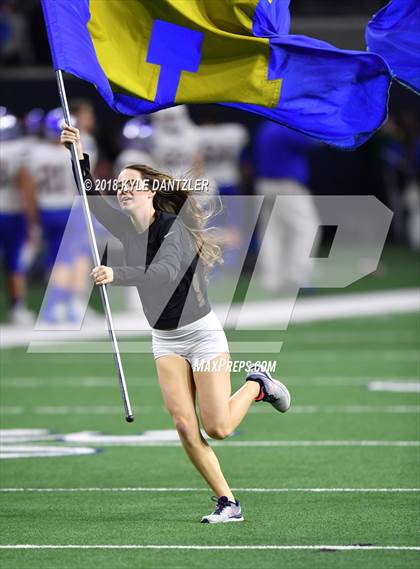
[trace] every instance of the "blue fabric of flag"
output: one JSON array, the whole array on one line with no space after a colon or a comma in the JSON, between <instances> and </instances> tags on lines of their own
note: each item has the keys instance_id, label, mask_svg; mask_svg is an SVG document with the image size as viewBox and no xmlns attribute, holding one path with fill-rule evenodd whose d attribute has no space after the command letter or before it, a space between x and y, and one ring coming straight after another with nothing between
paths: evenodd
<instances>
[{"instance_id":1,"label":"blue fabric of flag","mask_svg":"<svg viewBox=\"0 0 420 569\"><path fill-rule=\"evenodd\" d=\"M366 29L366 41L369 51L381 55L387 62L395 79L420 94L420 0L392 0L371 19Z\"/></svg>"},{"instance_id":2,"label":"blue fabric of flag","mask_svg":"<svg viewBox=\"0 0 420 569\"><path fill-rule=\"evenodd\" d=\"M267 63L267 80L282 80L280 95L274 105L258 105L231 100L225 102L212 96L211 85L208 90L209 102L226 104L270 119L332 145L351 150L362 144L381 126L387 115L388 92L391 78L388 66L381 56L372 53L340 50L329 44L306 36L289 35L290 21L289 0L261 0L255 5L255 0L237 0L238 9L252 8L252 34L245 25L242 35L249 34L249 39L264 38L269 42L269 59ZM180 26L173 22L154 21L151 43L146 53L130 53L125 56L150 58L150 62L159 61L160 69L159 85L154 100L149 100L129 94L109 79L101 66L95 51L94 41L87 26L90 18L89 0L41 0L55 69L62 69L94 84L107 103L116 111L133 115L153 112L174 104L194 103L194 93L189 93L189 100L175 100L180 74L186 72L193 75L201 64L201 44L205 41L208 30L191 29L185 24ZM191 45L192 49L174 50L179 60L171 60L171 50L166 50L162 61L162 46L167 45L168 38L178 45ZM205 5L201 0L189 0L189 3L178 2L179 12L191 2L195 2L197 11ZM154 2L150 2L150 16L152 19ZM211 24L216 27L224 23L215 21ZM184 23L188 13L182 15ZM244 85L248 77L243 77Z\"/></svg>"}]
</instances>

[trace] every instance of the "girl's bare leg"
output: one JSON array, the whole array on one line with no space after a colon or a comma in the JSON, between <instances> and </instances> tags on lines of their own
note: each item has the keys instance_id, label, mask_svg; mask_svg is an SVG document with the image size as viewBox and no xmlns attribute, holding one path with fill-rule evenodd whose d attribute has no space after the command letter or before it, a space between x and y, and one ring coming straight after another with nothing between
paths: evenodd
<instances>
[{"instance_id":1,"label":"girl's bare leg","mask_svg":"<svg viewBox=\"0 0 420 569\"><path fill-rule=\"evenodd\" d=\"M220 355L210 362L217 371L204 371L200 372L194 371L194 381L196 386L198 399L203 426L208 435L216 439L222 439L231 434L243 419L252 403L258 395L260 390L259 383L252 381L247 382L231 396L231 389L230 372L228 367L230 358L228 353Z\"/></svg>"},{"instance_id":2,"label":"girl's bare leg","mask_svg":"<svg viewBox=\"0 0 420 569\"><path fill-rule=\"evenodd\" d=\"M190 364L183 358L177 355L169 355L155 359L161 390L165 404L172 417L184 448L189 458L217 496L227 496L231 501L236 500L221 470L219 462L213 450L204 439L201 434L195 407L195 398L196 390ZM240 409L246 405L235 404L234 408ZM235 415L240 416L242 411L238 410Z\"/></svg>"}]
</instances>

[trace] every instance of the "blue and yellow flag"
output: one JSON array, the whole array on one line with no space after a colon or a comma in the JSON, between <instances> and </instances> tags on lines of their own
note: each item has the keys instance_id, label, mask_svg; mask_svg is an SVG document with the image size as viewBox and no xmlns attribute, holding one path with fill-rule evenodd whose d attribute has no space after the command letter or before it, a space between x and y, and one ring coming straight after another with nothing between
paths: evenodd
<instances>
[{"instance_id":1,"label":"blue and yellow flag","mask_svg":"<svg viewBox=\"0 0 420 569\"><path fill-rule=\"evenodd\" d=\"M420 0L392 0L372 18L366 29L366 42L369 50L382 56L387 62L395 79L420 94Z\"/></svg>"},{"instance_id":2,"label":"blue and yellow flag","mask_svg":"<svg viewBox=\"0 0 420 569\"><path fill-rule=\"evenodd\" d=\"M44 13L55 69L61 69L93 83L113 110L132 115L147 113L182 103L223 103L258 114L328 143L344 148L354 148L365 142L386 118L390 73L387 65L380 56L364 52L340 50L329 44L303 36L289 35L289 0L42 0Z\"/></svg>"}]
</instances>

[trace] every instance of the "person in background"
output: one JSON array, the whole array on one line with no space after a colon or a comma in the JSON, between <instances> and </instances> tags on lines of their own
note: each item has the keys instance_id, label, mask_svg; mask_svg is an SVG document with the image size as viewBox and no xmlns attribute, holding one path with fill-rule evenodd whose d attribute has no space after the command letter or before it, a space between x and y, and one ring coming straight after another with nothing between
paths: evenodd
<instances>
[{"instance_id":1,"label":"person in background","mask_svg":"<svg viewBox=\"0 0 420 569\"><path fill-rule=\"evenodd\" d=\"M19 2L16 0L2 0L0 3L0 63L7 66L26 65L33 63L33 48L29 32L28 20L25 16L25 3ZM23 6L18 5L23 4Z\"/></svg>"},{"instance_id":2,"label":"person in background","mask_svg":"<svg viewBox=\"0 0 420 569\"><path fill-rule=\"evenodd\" d=\"M378 134L380 142L380 155L382 162L383 181L384 183L386 201L394 214L393 217L392 230L394 239L400 243L406 241L405 213L404 210L403 189L405 182L406 174L409 169L409 165L405 156L404 141L404 132L395 115L390 114Z\"/></svg>"},{"instance_id":3,"label":"person in background","mask_svg":"<svg viewBox=\"0 0 420 569\"><path fill-rule=\"evenodd\" d=\"M33 147L27 158L27 167L31 177L37 189L37 197L45 249L44 254L44 267L50 278L49 285L40 314L41 320L48 324L56 324L60 322L79 322L79 317L75 310L73 299L73 276L75 259L80 246L80 236L76 231L72 231L72 238L63 239L76 194L76 189L71 168L66 150L60 144L61 123L63 122L63 116L61 108L51 110L46 116L44 123L44 135L45 139Z\"/></svg>"},{"instance_id":4,"label":"person in background","mask_svg":"<svg viewBox=\"0 0 420 569\"><path fill-rule=\"evenodd\" d=\"M198 130L196 126L189 117L188 110L184 104L154 113L151 117L153 131L152 140L152 156L153 162L159 170L163 171L175 177L195 176L197 173L202 171L202 161L200 153L198 149Z\"/></svg>"},{"instance_id":5,"label":"person in background","mask_svg":"<svg viewBox=\"0 0 420 569\"><path fill-rule=\"evenodd\" d=\"M43 131L43 127L45 115L45 111L41 108L33 108L25 114L23 118L23 122L25 134L25 140L29 145L38 143L42 137Z\"/></svg>"},{"instance_id":6,"label":"person in background","mask_svg":"<svg viewBox=\"0 0 420 569\"><path fill-rule=\"evenodd\" d=\"M254 154L256 182L256 193L265 197L262 212L260 260L261 266L261 284L268 293L276 293L310 285L314 252L317 245L314 241L314 227L319 225L318 214L307 186L310 175L309 154L316 143L304 135L271 121L264 121L257 130L255 141ZM282 196L281 207L273 208L276 196Z\"/></svg>"},{"instance_id":7,"label":"person in background","mask_svg":"<svg viewBox=\"0 0 420 569\"><path fill-rule=\"evenodd\" d=\"M34 315L27 309L25 301L26 287L26 268L24 260L24 253L25 243L34 239L39 234L38 225L38 216L35 195L35 188L26 169L21 167L26 162L27 148L25 140L22 136L18 118L3 107L0 110L0 136L1 150L0 173L0 252L5 266L10 310L10 321L17 325L28 325L34 321Z\"/></svg>"},{"instance_id":8,"label":"person in background","mask_svg":"<svg viewBox=\"0 0 420 569\"><path fill-rule=\"evenodd\" d=\"M148 117L139 116L129 120L124 125L121 133L120 142L121 151L114 162L113 172L114 178L118 178L119 173L129 164L148 164L154 167L154 162L152 156L153 148L152 144L153 136L153 130ZM125 306L129 310L138 310L140 306L139 298L135 287L127 287L124 297Z\"/></svg>"},{"instance_id":9,"label":"person in background","mask_svg":"<svg viewBox=\"0 0 420 569\"><path fill-rule=\"evenodd\" d=\"M91 163L93 170L96 166L99 158L99 153L95 135L96 129L96 117L94 108L90 101L86 99L81 98L79 99L71 99L69 102L69 108L71 116L74 117L75 124L79 130L82 141L84 146L87 150L92 158Z\"/></svg>"},{"instance_id":10,"label":"person in background","mask_svg":"<svg viewBox=\"0 0 420 569\"><path fill-rule=\"evenodd\" d=\"M38 144L42 139L45 111L41 108L33 108L23 116L22 121L24 136L22 140L26 145L25 154L30 155L32 148ZM25 272L29 272L34 266L41 250L41 229L38 223L31 225L30 238L26 240L23 250L22 259ZM33 196L32 199L36 203L36 188L29 174L27 166L24 161L18 170L18 177L27 187L26 191Z\"/></svg>"},{"instance_id":11,"label":"person in background","mask_svg":"<svg viewBox=\"0 0 420 569\"><path fill-rule=\"evenodd\" d=\"M381 148L381 155L383 167L383 178L388 201L394 213L393 230L395 238L400 242L408 242L412 250L420 250L420 121L415 113L407 110L402 112L397 116L390 115L380 132Z\"/></svg>"},{"instance_id":12,"label":"person in background","mask_svg":"<svg viewBox=\"0 0 420 569\"><path fill-rule=\"evenodd\" d=\"M86 317L93 320L97 314L87 306L88 291L90 283L89 275L91 268L92 256L87 229L82 207L79 202L79 207L75 208L72 213L71 231L78 235L72 274L72 310L74 318L81 322ZM92 158L91 166L94 172L98 164L99 150L95 135L96 131L96 117L93 105L86 99L81 98L69 100L69 109L75 125L79 130L82 142L87 151ZM93 219L94 226L98 239L106 231Z\"/></svg>"},{"instance_id":13,"label":"person in background","mask_svg":"<svg viewBox=\"0 0 420 569\"><path fill-rule=\"evenodd\" d=\"M118 155L114 163L114 177L118 177L119 172L128 164L137 163L141 164L145 163L153 165L152 154L152 139L153 131L149 119L145 117L140 116L129 120L124 125L121 133L120 142L121 151Z\"/></svg>"},{"instance_id":14,"label":"person in background","mask_svg":"<svg viewBox=\"0 0 420 569\"><path fill-rule=\"evenodd\" d=\"M219 124L207 122L198 127L199 139L199 149L203 160L205 177L214 181L220 196L227 196L225 201L222 197L223 207L223 221L219 220L224 225L224 263L227 268L237 266L238 262L237 250L239 249L242 239L242 228L244 224L244 213L241 200L233 197L241 195L241 186L240 161L241 153L248 142L248 131L243 125L236 123L227 123Z\"/></svg>"}]
</instances>

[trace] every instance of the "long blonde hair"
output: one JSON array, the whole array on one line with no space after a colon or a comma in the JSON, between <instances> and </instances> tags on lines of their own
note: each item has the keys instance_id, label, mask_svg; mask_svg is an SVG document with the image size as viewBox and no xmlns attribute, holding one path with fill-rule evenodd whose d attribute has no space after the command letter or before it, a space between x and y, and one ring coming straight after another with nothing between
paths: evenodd
<instances>
[{"instance_id":1,"label":"long blonde hair","mask_svg":"<svg viewBox=\"0 0 420 569\"><path fill-rule=\"evenodd\" d=\"M159 171L147 165L141 164L133 164L123 168L139 172L143 180L149 180L149 186L154 189L158 184L153 200L154 210L180 215L181 220L192 235L196 248L204 267L208 272L217 264L223 264L220 232L214 227L208 227L209 220L219 211L214 207L204 207L194 195L194 191L190 189L184 189L182 180L174 178L168 174ZM156 179L160 184L153 183ZM214 204L215 200L209 200Z\"/></svg>"}]
</instances>

